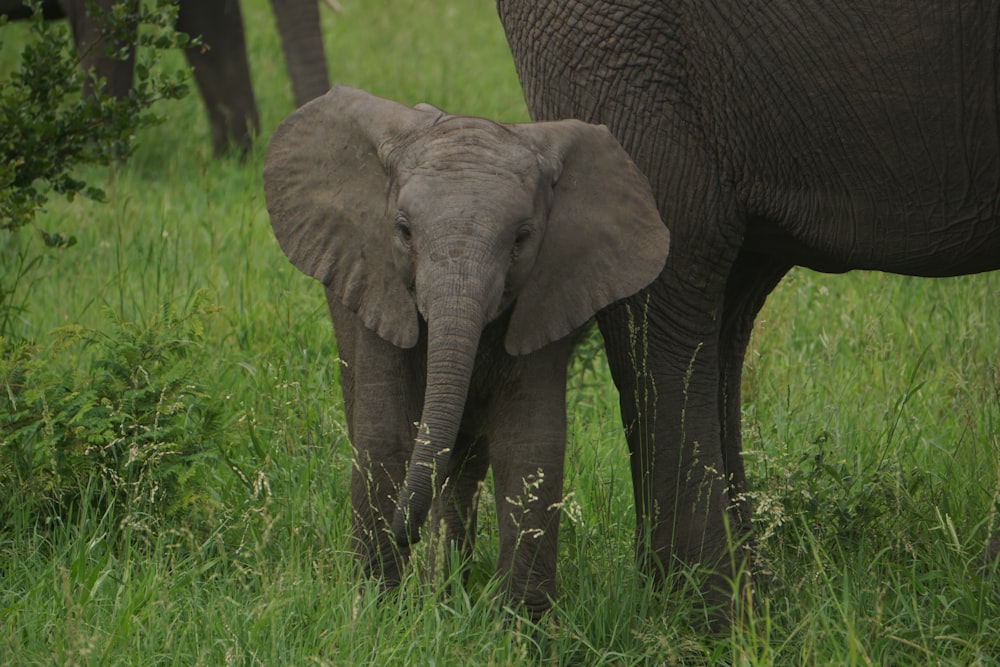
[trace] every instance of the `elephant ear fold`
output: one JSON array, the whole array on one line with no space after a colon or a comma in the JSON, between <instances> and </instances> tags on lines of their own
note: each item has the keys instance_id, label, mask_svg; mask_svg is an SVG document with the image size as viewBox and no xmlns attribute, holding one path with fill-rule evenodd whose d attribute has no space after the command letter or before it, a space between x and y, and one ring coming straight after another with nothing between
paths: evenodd
<instances>
[{"instance_id":1,"label":"elephant ear fold","mask_svg":"<svg viewBox=\"0 0 1000 667\"><path fill-rule=\"evenodd\" d=\"M570 334L601 309L644 288L658 276L665 263L669 247L669 233L661 219L648 181L606 127L572 120L512 126L536 144L555 182L547 227L532 273L518 296L510 320L505 345L509 354L527 354Z\"/></svg>"},{"instance_id":2,"label":"elephant ear fold","mask_svg":"<svg viewBox=\"0 0 1000 667\"><path fill-rule=\"evenodd\" d=\"M412 297L394 270L389 233L393 211L389 211L390 187L386 158L394 145L416 130L432 123L438 114L412 108L340 85L288 116L277 128L268 146L264 170L265 199L275 236L290 261L304 273L318 279L369 327L381 337L399 347L413 347L418 339L418 317Z\"/></svg>"}]
</instances>

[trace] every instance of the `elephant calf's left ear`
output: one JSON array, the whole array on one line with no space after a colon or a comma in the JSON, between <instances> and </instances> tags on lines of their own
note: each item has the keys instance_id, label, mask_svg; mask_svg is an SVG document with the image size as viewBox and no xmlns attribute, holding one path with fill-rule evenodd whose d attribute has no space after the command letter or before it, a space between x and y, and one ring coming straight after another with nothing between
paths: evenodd
<instances>
[{"instance_id":1,"label":"elephant calf's left ear","mask_svg":"<svg viewBox=\"0 0 1000 667\"><path fill-rule=\"evenodd\" d=\"M656 279L663 267L669 250L669 233L661 219L648 181L606 127L571 120L514 126L537 144L545 155L555 157L563 168L556 184L547 229L531 278L519 294L508 329L505 346L509 354L527 354L570 334L603 308L644 288Z\"/></svg>"},{"instance_id":2,"label":"elephant calf's left ear","mask_svg":"<svg viewBox=\"0 0 1000 667\"><path fill-rule=\"evenodd\" d=\"M405 285L398 279L387 233L387 169L379 152L384 145L430 125L436 118L436 113L416 110L340 84L287 117L276 130L268 146L263 177L267 207L275 237L291 262L300 270L322 282L335 297L381 337L399 347L410 348L418 342L419 322L416 307Z\"/></svg>"}]
</instances>

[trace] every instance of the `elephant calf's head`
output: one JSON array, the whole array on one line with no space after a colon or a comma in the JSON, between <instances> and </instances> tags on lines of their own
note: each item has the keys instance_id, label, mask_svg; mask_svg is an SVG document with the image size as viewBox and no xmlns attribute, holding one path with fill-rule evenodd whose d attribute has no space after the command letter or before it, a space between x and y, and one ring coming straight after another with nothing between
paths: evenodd
<instances>
[{"instance_id":1,"label":"elephant calf's head","mask_svg":"<svg viewBox=\"0 0 1000 667\"><path fill-rule=\"evenodd\" d=\"M493 320L510 305L528 281L545 237L554 190L561 164L546 159L524 134L484 119L442 116L440 120L401 144L383 143L383 160L389 169L389 212L392 218L391 245L397 275L414 295L418 310L429 321L432 309L450 308L448 301L463 293L479 306L485 323Z\"/></svg>"}]
</instances>

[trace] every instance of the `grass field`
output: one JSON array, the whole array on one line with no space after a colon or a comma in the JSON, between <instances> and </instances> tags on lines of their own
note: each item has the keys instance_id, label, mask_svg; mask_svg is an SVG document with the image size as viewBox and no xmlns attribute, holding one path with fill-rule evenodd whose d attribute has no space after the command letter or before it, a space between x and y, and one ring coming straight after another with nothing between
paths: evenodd
<instances>
[{"instance_id":1,"label":"grass field","mask_svg":"<svg viewBox=\"0 0 1000 667\"><path fill-rule=\"evenodd\" d=\"M759 319L744 380L744 433L762 548L775 580L725 634L706 637L687 601L683 572L676 592L653 592L633 567L631 488L615 393L597 345L587 342L575 362L568 396L570 436L560 562L560 597L550 617L538 629L493 607L489 579L495 557L495 521L486 502L467 592L443 600L408 580L401 594L381 601L358 583L349 551L348 446L339 394L335 346L320 286L290 266L271 235L261 187L262 155L268 136L292 106L269 6L261 0L243 3L264 134L248 163L212 160L204 115L196 95L161 109L168 121L144 134L136 157L118 170L88 172L106 185L108 204L53 202L38 226L78 236L77 246L53 253L28 275L27 310L14 324L15 333L34 341L45 375L86 378L105 341L117 350L153 337L171 347L187 369L177 401L187 413L156 403L154 417L179 425L171 437L195 441L202 492L160 517L87 500L99 490L84 482L74 511L39 522L16 516L0 528L0 665L504 665L533 663L597 665L1000 664L1000 579L980 576L975 564L997 520L1000 489L1000 273L945 280L921 280L874 274L827 276L796 270L775 292ZM449 110L520 122L527 116L493 3L468 0L342 0L343 13L322 12L333 80L408 103L427 101ZM0 240L1 278L8 282L18 251L41 252L36 233ZM16 58L19 29L11 26L0 51L0 69ZM171 372L139 361L143 374Z\"/></svg>"}]
</instances>

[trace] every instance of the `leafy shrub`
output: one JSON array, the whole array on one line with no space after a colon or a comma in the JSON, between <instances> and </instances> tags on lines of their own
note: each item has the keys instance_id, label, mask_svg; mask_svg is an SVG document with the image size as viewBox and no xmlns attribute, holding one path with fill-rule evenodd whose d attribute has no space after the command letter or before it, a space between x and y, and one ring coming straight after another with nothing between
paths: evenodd
<instances>
[{"instance_id":1,"label":"leafy shrub","mask_svg":"<svg viewBox=\"0 0 1000 667\"><path fill-rule=\"evenodd\" d=\"M132 154L136 132L161 120L150 108L161 99L177 99L187 94L187 69L165 74L158 66L160 51L194 44L186 35L173 31L177 11L176 0L130 0L116 4L103 23L108 43L123 46L109 56L128 58L128 39L137 43L134 83L129 95L120 99L100 94L80 95L89 74L82 72L67 22L44 21L40 4L36 0L28 34L17 68L0 73L0 233L7 234L38 224L36 218L54 194L73 200L78 193L96 201L105 201L104 190L81 179L80 168L86 165L109 165ZM12 316L24 312L30 282L24 278L37 264L38 257L21 248L3 248L4 273L0 275L0 337L10 337ZM47 247L66 248L75 244L76 239L53 230L37 229ZM0 16L0 41L4 36L7 20Z\"/></svg>"},{"instance_id":2,"label":"leafy shrub","mask_svg":"<svg viewBox=\"0 0 1000 667\"><path fill-rule=\"evenodd\" d=\"M32 222L52 192L72 199L78 193L100 201L105 197L101 189L87 184L74 174L79 165L94 164L106 165L131 153L136 130L161 120L148 110L157 100L179 98L187 93L186 70L165 76L155 67L160 50L187 46L188 36L173 31L177 0L159 0L144 3L133 0L116 5L106 20L105 31L112 43L120 43L123 37L132 34L135 26L142 28L134 38L138 46L133 89L127 97L119 99L99 94L80 96L87 73L82 73L67 23L44 21L39 6L31 19L31 36L21 53L20 67L6 76L0 89L0 157L0 229L14 230ZM127 47L116 52L116 57L128 57Z\"/></svg>"},{"instance_id":3,"label":"leafy shrub","mask_svg":"<svg viewBox=\"0 0 1000 667\"><path fill-rule=\"evenodd\" d=\"M10 526L16 518L47 522L61 519L84 498L100 505L99 510L114 512L119 525L150 527L161 520L194 510L208 510L213 503L205 472L213 462L218 449L212 444L220 432L220 411L199 381L211 369L202 343L206 317L212 312L200 293L186 313L179 314L165 304L147 325L115 319L109 335L75 325L56 330L55 341L42 348L20 345L0 363L0 526Z\"/></svg>"}]
</instances>

